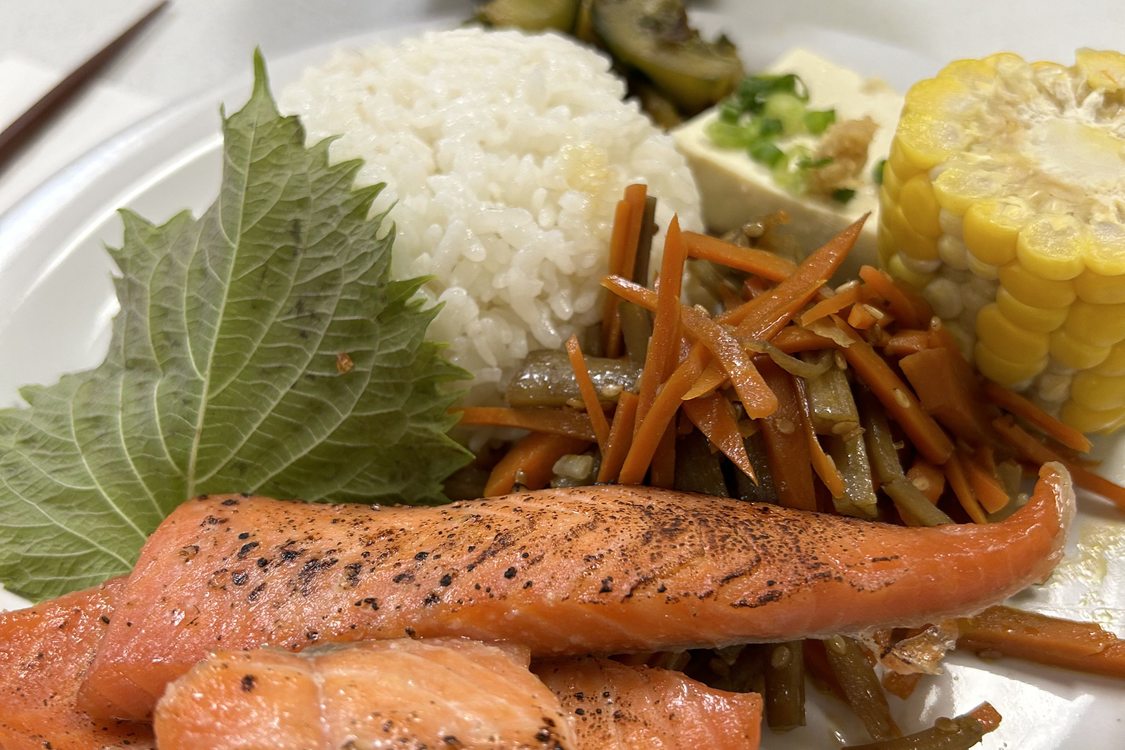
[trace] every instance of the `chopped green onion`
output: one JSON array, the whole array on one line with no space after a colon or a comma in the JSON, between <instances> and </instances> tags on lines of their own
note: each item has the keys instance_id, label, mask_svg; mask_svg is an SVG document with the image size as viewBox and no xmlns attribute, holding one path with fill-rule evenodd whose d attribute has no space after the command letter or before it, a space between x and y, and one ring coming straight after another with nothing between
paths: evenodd
<instances>
[{"instance_id":1,"label":"chopped green onion","mask_svg":"<svg viewBox=\"0 0 1125 750\"><path fill-rule=\"evenodd\" d=\"M836 113L835 109L829 109L827 110L809 110L804 113L803 121L805 127L810 134L815 135L819 135L825 132L828 127L836 122Z\"/></svg>"},{"instance_id":2,"label":"chopped green onion","mask_svg":"<svg viewBox=\"0 0 1125 750\"><path fill-rule=\"evenodd\" d=\"M754 120L758 125L758 132L761 137L767 138L779 135L783 132L784 128L782 121L774 117L762 117Z\"/></svg>"},{"instance_id":3,"label":"chopped green onion","mask_svg":"<svg viewBox=\"0 0 1125 750\"><path fill-rule=\"evenodd\" d=\"M724 121L721 117L708 123L705 129L706 134L715 145L724 148L747 148L758 139L758 135L753 128L731 122Z\"/></svg>"},{"instance_id":4,"label":"chopped green onion","mask_svg":"<svg viewBox=\"0 0 1125 750\"><path fill-rule=\"evenodd\" d=\"M855 189L845 188L840 188L833 191L831 196L833 200L842 204L845 204L855 197L856 193Z\"/></svg>"},{"instance_id":5,"label":"chopped green onion","mask_svg":"<svg viewBox=\"0 0 1125 750\"><path fill-rule=\"evenodd\" d=\"M786 135L797 135L805 132L805 117L807 110L804 101L792 93L784 92L779 92L770 95L765 101L762 112L764 116L775 118L781 126L781 131Z\"/></svg>"},{"instance_id":6,"label":"chopped green onion","mask_svg":"<svg viewBox=\"0 0 1125 750\"><path fill-rule=\"evenodd\" d=\"M796 162L796 167L800 169L817 169L826 166L835 160L831 157L822 157L814 159L810 157L801 157Z\"/></svg>"},{"instance_id":7,"label":"chopped green onion","mask_svg":"<svg viewBox=\"0 0 1125 750\"><path fill-rule=\"evenodd\" d=\"M782 164L785 160L785 154L780 148L770 141L757 141L749 147L748 152L752 159L769 167L774 168Z\"/></svg>"}]
</instances>

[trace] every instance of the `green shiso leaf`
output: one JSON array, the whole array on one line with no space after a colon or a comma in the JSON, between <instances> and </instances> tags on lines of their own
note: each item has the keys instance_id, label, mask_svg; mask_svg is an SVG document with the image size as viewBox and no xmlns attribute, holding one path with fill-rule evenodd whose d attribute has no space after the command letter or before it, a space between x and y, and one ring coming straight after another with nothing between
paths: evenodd
<instances>
[{"instance_id":1,"label":"green shiso leaf","mask_svg":"<svg viewBox=\"0 0 1125 750\"><path fill-rule=\"evenodd\" d=\"M352 189L358 162L329 165L327 141L306 149L304 131L296 117L281 117L270 94L263 60L256 54L254 91L244 109L224 120L223 179L218 199L198 220L183 212L160 227L123 210L124 243L110 252L122 275L115 282L121 310L115 319L108 358L94 370L65 376L55 385L23 388L27 407L0 410L0 579L13 591L33 599L59 595L129 571L146 537L177 504L200 493L240 492L325 501L441 503L441 480L468 461L468 453L447 436L455 393L449 383L466 377L423 335L437 310L423 307L414 295L423 280L392 281L389 277L393 232L368 211L380 187Z\"/></svg>"}]
</instances>

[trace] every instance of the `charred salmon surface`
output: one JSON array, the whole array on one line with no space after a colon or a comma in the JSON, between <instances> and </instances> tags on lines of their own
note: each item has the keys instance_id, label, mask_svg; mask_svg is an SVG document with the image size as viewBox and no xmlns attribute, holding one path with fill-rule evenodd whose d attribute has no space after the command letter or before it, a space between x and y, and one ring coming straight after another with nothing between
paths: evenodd
<instances>
[{"instance_id":1,"label":"charred salmon surface","mask_svg":"<svg viewBox=\"0 0 1125 750\"><path fill-rule=\"evenodd\" d=\"M528 668L529 652L462 639L396 639L316 648L298 654L274 649L216 653L170 685L155 709L154 727L160 750L330 750L385 747L573 750L578 746L557 697Z\"/></svg>"},{"instance_id":2,"label":"charred salmon surface","mask_svg":"<svg viewBox=\"0 0 1125 750\"><path fill-rule=\"evenodd\" d=\"M273 646L295 651L323 643L407 637L460 637L521 643L537 656L597 654L718 646L751 641L785 640L915 624L982 609L1047 576L1060 557L1075 501L1067 472L1055 463L1044 466L1030 500L1009 518L994 524L910 528L745 502L644 488L609 486L533 492L427 508L321 505L236 496L196 499L183 504L150 537L131 576L113 600L115 611L81 691L79 707L100 718L141 719L149 717L165 686L216 650Z\"/></svg>"}]
</instances>

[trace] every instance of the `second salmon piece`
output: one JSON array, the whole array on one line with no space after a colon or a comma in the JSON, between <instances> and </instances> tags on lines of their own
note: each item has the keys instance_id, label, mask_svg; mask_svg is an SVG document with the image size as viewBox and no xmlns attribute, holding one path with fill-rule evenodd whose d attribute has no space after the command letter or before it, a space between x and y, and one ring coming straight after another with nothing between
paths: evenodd
<instances>
[{"instance_id":1,"label":"second salmon piece","mask_svg":"<svg viewBox=\"0 0 1125 750\"><path fill-rule=\"evenodd\" d=\"M295 650L330 641L453 636L521 643L538 655L667 650L819 636L928 621L986 607L1047 576L1059 559L1075 501L1063 467L1046 465L1030 501L1009 518L996 524L908 528L757 504L643 488L597 487L527 493L429 508L320 505L241 497L198 499L183 504L153 534L115 604L115 612L80 695L80 705L96 717L147 718L165 686L215 650L273 646Z\"/></svg>"},{"instance_id":2,"label":"second salmon piece","mask_svg":"<svg viewBox=\"0 0 1125 750\"><path fill-rule=\"evenodd\" d=\"M160 750L337 750L351 748L487 748L497 750L575 750L577 745L557 697L528 669L528 650L458 639L394 639L320 648L297 654L276 650L218 652L170 685L156 708L154 727Z\"/></svg>"},{"instance_id":3,"label":"second salmon piece","mask_svg":"<svg viewBox=\"0 0 1125 750\"><path fill-rule=\"evenodd\" d=\"M628 666L608 658L578 658L551 662L536 666L536 672L559 697L565 710L570 714L579 750L610 750L702 748L709 750L758 750L761 729L762 697L755 693L735 693L714 689L671 670L642 666Z\"/></svg>"}]
</instances>

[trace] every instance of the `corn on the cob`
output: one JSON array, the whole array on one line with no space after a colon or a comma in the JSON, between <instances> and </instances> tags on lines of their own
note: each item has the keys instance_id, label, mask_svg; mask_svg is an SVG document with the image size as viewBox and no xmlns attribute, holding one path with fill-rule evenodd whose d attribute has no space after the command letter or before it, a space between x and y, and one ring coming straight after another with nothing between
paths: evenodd
<instances>
[{"instance_id":1,"label":"corn on the cob","mask_svg":"<svg viewBox=\"0 0 1125 750\"><path fill-rule=\"evenodd\" d=\"M920 288L987 378L1027 392L1072 425L1085 432L1112 431L1125 424L1125 54L1080 49L1074 66L1028 62L1010 53L956 62L909 90L886 166L880 194L879 252L891 274Z\"/></svg>"}]
</instances>

